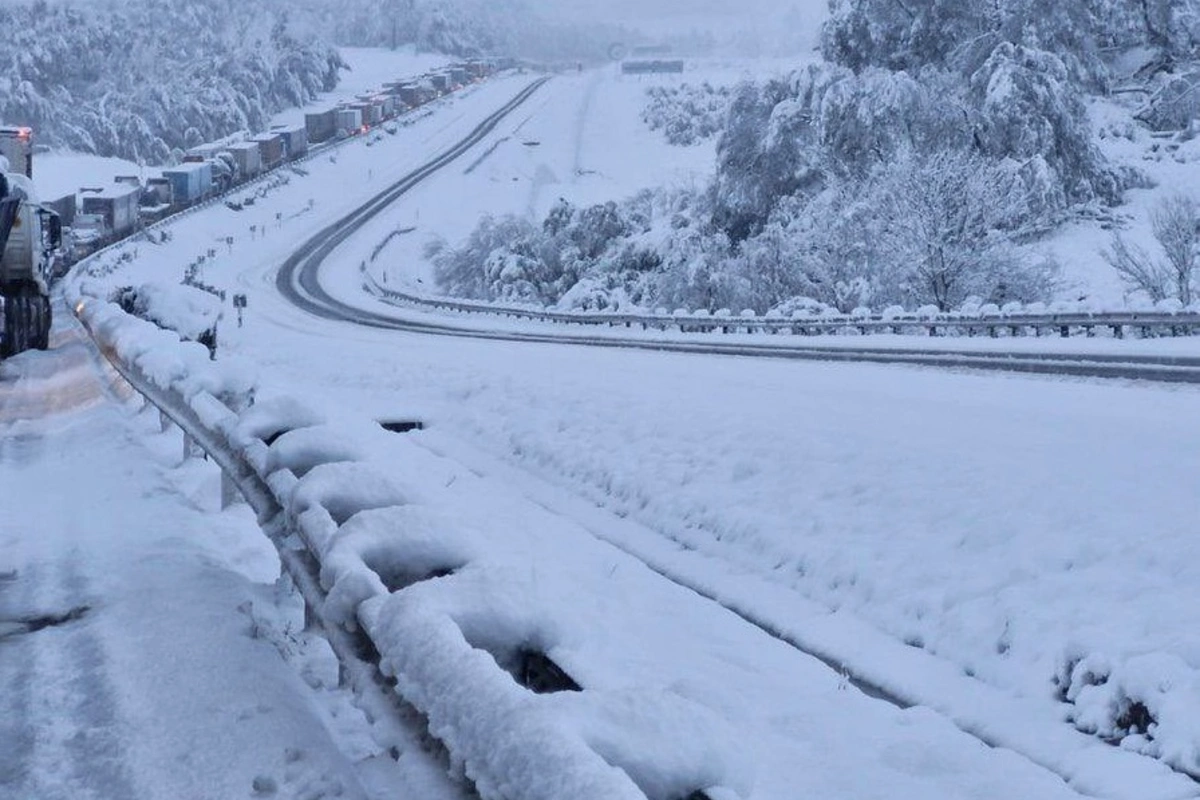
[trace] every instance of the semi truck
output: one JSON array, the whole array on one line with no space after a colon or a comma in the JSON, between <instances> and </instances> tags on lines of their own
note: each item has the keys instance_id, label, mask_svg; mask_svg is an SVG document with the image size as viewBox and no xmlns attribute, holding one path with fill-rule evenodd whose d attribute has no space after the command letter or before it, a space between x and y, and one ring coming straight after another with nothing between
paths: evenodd
<instances>
[{"instance_id":1,"label":"semi truck","mask_svg":"<svg viewBox=\"0 0 1200 800\"><path fill-rule=\"evenodd\" d=\"M29 349L48 349L52 312L49 294L56 256L61 246L61 224L59 216L51 209L39 204L32 181L32 132L27 128L0 128L0 270L0 358L11 356Z\"/></svg>"}]
</instances>

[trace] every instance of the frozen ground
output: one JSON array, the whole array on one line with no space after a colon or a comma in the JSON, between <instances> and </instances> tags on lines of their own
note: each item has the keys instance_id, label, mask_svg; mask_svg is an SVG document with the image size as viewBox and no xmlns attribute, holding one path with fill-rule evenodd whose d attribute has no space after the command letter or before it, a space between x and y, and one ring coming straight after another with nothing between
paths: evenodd
<instances>
[{"instance_id":1,"label":"frozen ground","mask_svg":"<svg viewBox=\"0 0 1200 800\"><path fill-rule=\"evenodd\" d=\"M1197 770L1200 651L1190 632L1200 628L1193 521L1200 510L1191 477L1198 474L1196 390L862 366L809 364L474 341L364 330L308 317L283 304L273 290L274 270L299 238L447 144L524 84L514 79L490 83L372 149L358 142L241 215L219 208L174 224L171 247L138 246L140 257L107 280L176 280L184 263L222 236L238 233L235 248L207 266L207 280L249 293L247 327L224 326L223 347L257 362L266 394L296 394L336 415L421 416L464 463L492 457L642 526L632 546L649 551L667 542L666 568L683 571L686 559L705 557L704 581L717 588L739 586L739 605L756 614L812 630L832 618L859 638L840 644L866 658L902 641L954 675L971 677L1052 717L1064 715L1053 680L1062 669L1084 663L1111 680L1072 695L1083 725L1105 730L1133 698L1150 708L1158 727L1125 743ZM482 206L519 207L541 204L549 186L587 193L594 175L538 184L536 172L512 176L531 150L568 166L573 163L572 131L593 75L557 80L491 141L536 129L544 144L500 146L471 173L500 179L463 184L463 170L488 150L487 142L400 204L389 225L452 232ZM328 280L346 287L383 232L377 228L346 244ZM605 119L608 151L579 162L633 171L635 162L615 137L621 123ZM254 236L247 226L272 219L278 210L284 219ZM676 169L650 160L638 168Z\"/></svg>"},{"instance_id":2,"label":"frozen ground","mask_svg":"<svg viewBox=\"0 0 1200 800\"><path fill-rule=\"evenodd\" d=\"M34 800L105 800L172 797L206 800L256 796L373 798L376 776L387 775L393 787L407 783L422 797L455 798L425 758L413 751L394 766L389 758L377 759L361 718L337 688L336 663L301 631L302 621L295 606L277 593L277 558L245 506L220 512L218 474L207 462L183 459L179 432L161 433L157 413L145 412L86 345L77 325L59 325L52 353L21 355L0 367L0 479L4 522L0 530L0 796ZM33 397L50 400L33 412Z\"/></svg>"}]
</instances>

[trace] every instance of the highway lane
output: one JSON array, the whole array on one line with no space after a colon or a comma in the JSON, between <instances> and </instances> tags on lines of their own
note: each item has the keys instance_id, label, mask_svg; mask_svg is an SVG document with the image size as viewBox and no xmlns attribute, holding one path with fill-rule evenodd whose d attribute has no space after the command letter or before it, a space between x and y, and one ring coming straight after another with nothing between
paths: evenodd
<instances>
[{"instance_id":1,"label":"highway lane","mask_svg":"<svg viewBox=\"0 0 1200 800\"><path fill-rule=\"evenodd\" d=\"M321 269L337 248L365 225L417 186L482 142L502 120L526 102L549 78L533 81L457 143L304 242L284 263L275 277L276 288L289 303L315 316L375 328L433 335L700 354L836 362L854 362L974 370L991 370L1057 376L1140 380L1171 383L1200 383L1200 357L1044 352L1010 352L967 348L937 349L813 345L802 340L776 344L730 341L682 341L631 336L583 334L566 329L544 332L510 329L451 318L431 319L429 312L398 305L388 313L362 308L337 299L321 285Z\"/></svg>"}]
</instances>

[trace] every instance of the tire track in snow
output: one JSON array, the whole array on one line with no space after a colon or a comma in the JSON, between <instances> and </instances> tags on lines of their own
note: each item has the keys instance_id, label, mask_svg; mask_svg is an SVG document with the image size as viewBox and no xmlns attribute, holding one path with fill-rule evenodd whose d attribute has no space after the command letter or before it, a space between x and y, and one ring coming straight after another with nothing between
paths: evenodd
<instances>
[{"instance_id":1,"label":"tire track in snow","mask_svg":"<svg viewBox=\"0 0 1200 800\"><path fill-rule=\"evenodd\" d=\"M1040 751L1028 742L1039 740L1012 741L1011 729L993 728L991 719L963 719L923 697L906 696L907 690L894 691L885 684L891 676L859 666L853 652L844 657L837 650L810 644L774 622L771 614L761 614L736 594L729 594L674 562L666 550L686 547L668 536L635 520L612 520L612 510L523 467L481 451L450 436L423 431L407 440L436 457L453 461L477 477L498 479L514 485L524 499L553 515L569 521L598 540L630 556L666 580L718 606L781 643L824 664L865 695L904 710L920 706L938 714L964 734L993 749L1007 750L1053 775L1082 797L1114 797L1118 795L1078 786L1078 766L1059 762L1065 748L1051 746L1051 752ZM1107 752L1110 746L1061 722L1060 734L1075 748L1094 746L1094 756ZM605 530L606 525L631 526L645 531L666 547L636 543L637 536ZM1200 785L1193 776L1143 755L1127 754L1161 768L1163 774L1173 773ZM1200 788L1179 797L1200 798ZM981 701L983 707L990 708L988 701Z\"/></svg>"},{"instance_id":2,"label":"tire track in snow","mask_svg":"<svg viewBox=\"0 0 1200 800\"><path fill-rule=\"evenodd\" d=\"M0 654L7 673L5 697L11 698L0 733L0 788L12 791L4 796L42 800L134 800L142 796L127 768L120 714L108 674L110 666L99 637L86 619L77 623L45 629L12 638L0 644ZM51 570L39 565L20 574L15 582L23 586L23 606L39 609L56 609L85 605L89 587L74 554Z\"/></svg>"},{"instance_id":3,"label":"tire track in snow","mask_svg":"<svg viewBox=\"0 0 1200 800\"><path fill-rule=\"evenodd\" d=\"M124 400L132 396L132 390L100 356L89 337L71 313L59 301L52 333L51 349L47 351L29 351L0 363L0 427L39 420L87 409L111 400ZM0 463L7 459L29 460L29 435L0 437Z\"/></svg>"}]
</instances>

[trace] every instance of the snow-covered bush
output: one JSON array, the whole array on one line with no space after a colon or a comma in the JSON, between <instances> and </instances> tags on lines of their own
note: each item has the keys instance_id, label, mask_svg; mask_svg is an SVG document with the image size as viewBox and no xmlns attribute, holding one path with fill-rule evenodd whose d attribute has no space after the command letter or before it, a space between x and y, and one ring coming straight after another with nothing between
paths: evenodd
<instances>
[{"instance_id":1,"label":"snow-covered bush","mask_svg":"<svg viewBox=\"0 0 1200 800\"><path fill-rule=\"evenodd\" d=\"M819 135L809 106L797 99L792 84L783 80L772 80L761 84L746 82L738 88L731 104L726 126L718 142L717 175L710 189L714 224L735 242L743 240L760 230L781 198L801 192L815 192L822 185L824 174L818 143Z\"/></svg>"},{"instance_id":2,"label":"snow-covered bush","mask_svg":"<svg viewBox=\"0 0 1200 800\"><path fill-rule=\"evenodd\" d=\"M1184 195L1175 195L1161 200L1151 213L1151 223L1154 236L1164 255L1164 259L1155 259L1138 245L1127 242L1119 232L1113 234L1109 248L1101 252L1103 256L1131 290L1143 293L1156 304L1168 299L1175 299L1183 306L1188 306L1196 295L1196 283L1200 275L1200 205L1194 198Z\"/></svg>"},{"instance_id":3,"label":"snow-covered bush","mask_svg":"<svg viewBox=\"0 0 1200 800\"><path fill-rule=\"evenodd\" d=\"M729 87L715 87L707 82L698 85L658 86L647 89L647 104L642 113L642 119L652 130L661 131L670 145L689 146L714 137L722 130L729 107L731 91Z\"/></svg>"},{"instance_id":4,"label":"snow-covered bush","mask_svg":"<svg viewBox=\"0 0 1200 800\"><path fill-rule=\"evenodd\" d=\"M1191 70L1182 74L1171 76L1160 86L1156 89L1142 109L1138 111L1136 118L1155 130L1180 130L1188 128L1200 115L1200 70Z\"/></svg>"},{"instance_id":5,"label":"snow-covered bush","mask_svg":"<svg viewBox=\"0 0 1200 800\"><path fill-rule=\"evenodd\" d=\"M161 328L173 331L186 341L195 341L208 347L211 353L215 353L216 343L216 328L222 316L221 301L207 292L184 286L169 287L156 284L146 284L138 287L123 287L116 290L109 299L126 313L155 324Z\"/></svg>"},{"instance_id":6,"label":"snow-covered bush","mask_svg":"<svg viewBox=\"0 0 1200 800\"><path fill-rule=\"evenodd\" d=\"M952 310L973 295L997 303L1012 300L1030 301L1048 295L1053 275L1044 262L1030 263L1013 252L1009 234L1019 229L1025 208L1022 186L1008 172L978 156L963 152L948 151L926 158L910 156L878 174L872 199L885 217L882 239L887 253L896 263L907 301L933 304L943 311Z\"/></svg>"}]
</instances>

